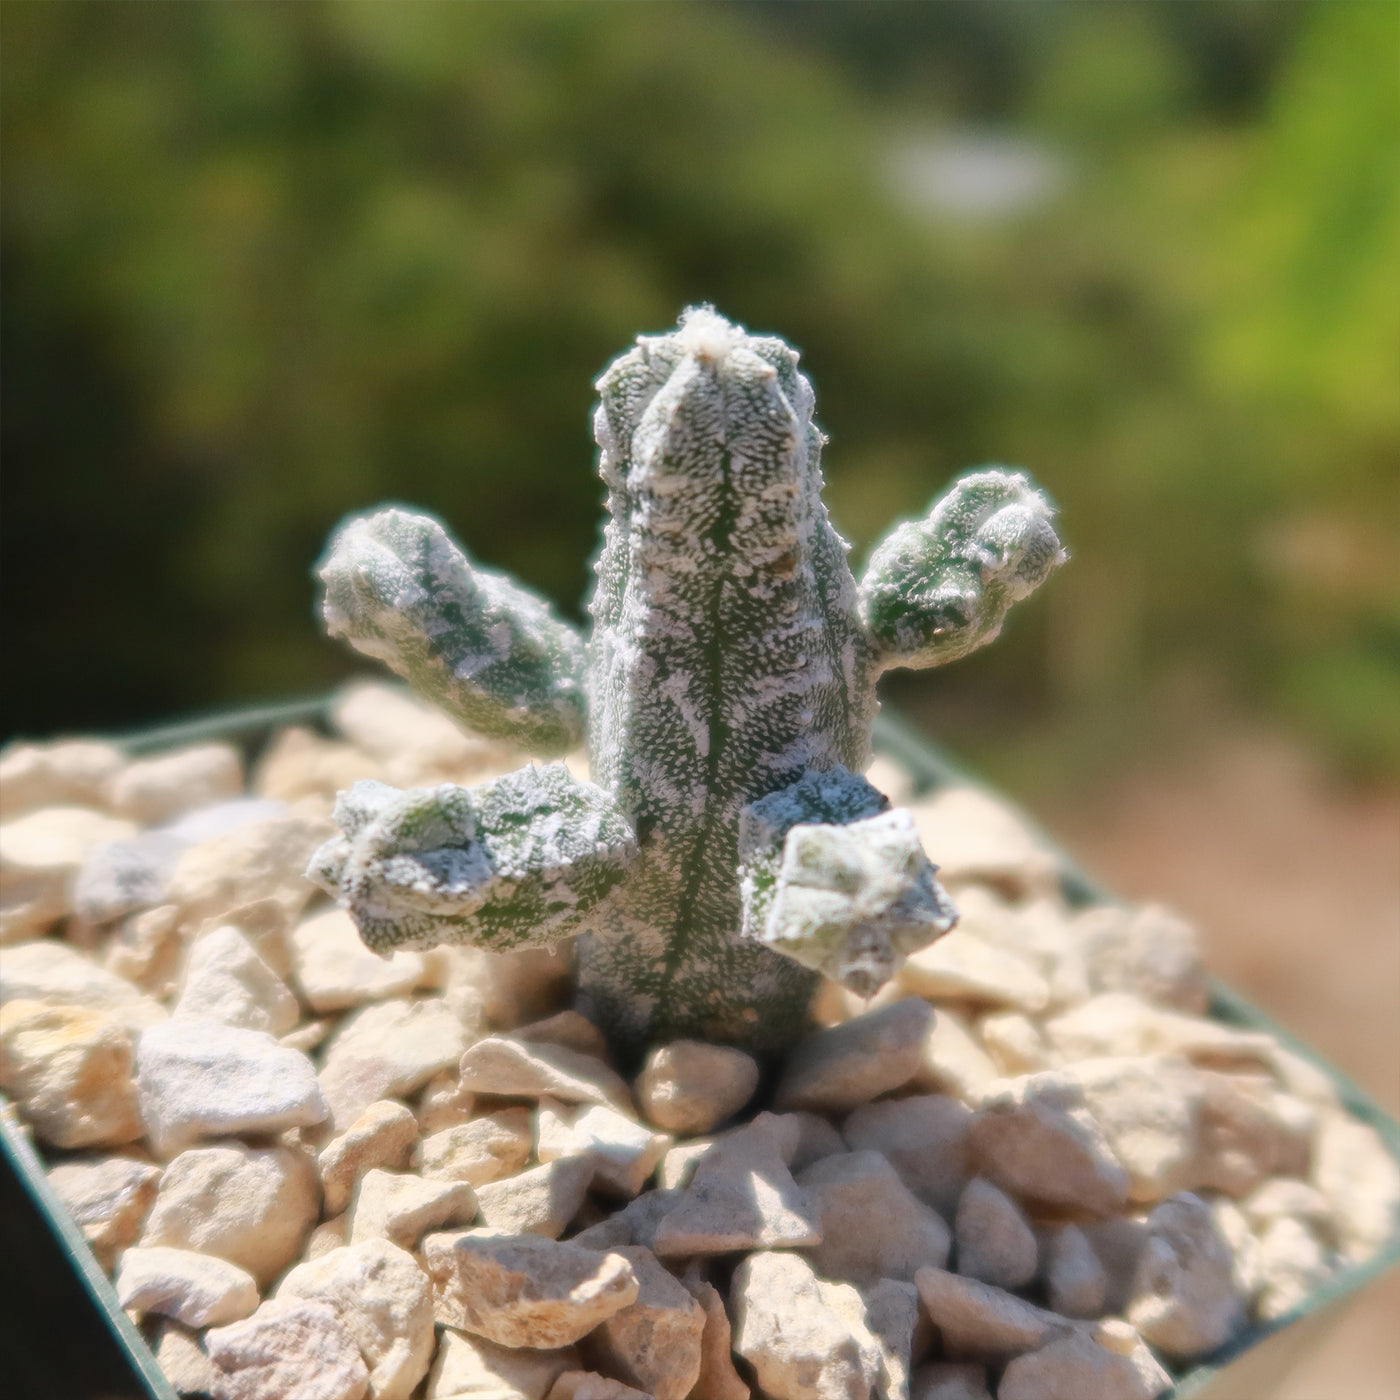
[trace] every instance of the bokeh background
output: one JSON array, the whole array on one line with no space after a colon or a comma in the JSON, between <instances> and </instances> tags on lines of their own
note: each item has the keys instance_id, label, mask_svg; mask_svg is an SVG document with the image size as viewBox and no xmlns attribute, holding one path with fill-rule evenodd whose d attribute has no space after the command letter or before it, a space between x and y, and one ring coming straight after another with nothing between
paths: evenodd
<instances>
[{"instance_id":1,"label":"bokeh background","mask_svg":"<svg viewBox=\"0 0 1400 1400\"><path fill-rule=\"evenodd\" d=\"M798 344L817 388L833 514L860 554L897 518L920 512L955 470L993 460L1028 466L1059 502L1074 560L988 651L941 674L890 679L890 699L1044 818L1111 884L1174 900L1203 921L1216 964L1380 1095L1400 1107L1400 8L1393 0L930 0L661 3L7 0L3 7L3 683L0 735L126 729L161 717L323 689L356 667L315 625L310 567L340 516L391 498L439 512L481 562L510 569L578 616L598 535L600 495L587 428L593 378L612 355L695 300ZM1374 1306L1290 1400L1392 1395L1400 1351Z\"/></svg>"}]
</instances>

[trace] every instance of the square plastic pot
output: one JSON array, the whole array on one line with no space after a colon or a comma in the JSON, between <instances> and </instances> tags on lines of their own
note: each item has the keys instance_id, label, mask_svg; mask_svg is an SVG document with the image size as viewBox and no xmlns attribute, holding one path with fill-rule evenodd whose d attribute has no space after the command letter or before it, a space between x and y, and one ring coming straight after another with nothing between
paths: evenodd
<instances>
[{"instance_id":1,"label":"square plastic pot","mask_svg":"<svg viewBox=\"0 0 1400 1400\"><path fill-rule=\"evenodd\" d=\"M111 1283L47 1183L42 1165L23 1135L9 1121L0 1121L0 1258L7 1260L0 1306L0 1365L21 1394L40 1400L178 1400L143 1339L119 1305ZM1163 1400L1268 1400L1338 1321L1359 1290L1400 1261L1400 1228L1370 1260L1342 1271L1290 1313L1270 1323L1254 1325L1208 1361L1183 1375ZM293 724L328 729L331 701L328 696L251 708L117 737L132 754L155 752L171 746L222 739L255 754L278 727ZM1376 1128L1392 1155L1400 1162L1400 1126L1349 1080L1222 983L1212 981L1211 1015L1229 1025L1268 1032L1327 1075L1348 1111ZM921 795L953 782L976 781L909 725L887 711L876 721L875 748L908 769ZM1064 892L1072 905L1100 901L1110 896L1062 853Z\"/></svg>"}]
</instances>

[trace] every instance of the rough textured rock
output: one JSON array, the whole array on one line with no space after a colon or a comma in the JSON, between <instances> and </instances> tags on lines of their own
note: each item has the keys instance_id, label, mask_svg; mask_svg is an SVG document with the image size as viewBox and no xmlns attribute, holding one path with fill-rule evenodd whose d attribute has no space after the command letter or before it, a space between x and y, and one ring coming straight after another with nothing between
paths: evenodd
<instances>
[{"instance_id":1,"label":"rough textured rock","mask_svg":"<svg viewBox=\"0 0 1400 1400\"><path fill-rule=\"evenodd\" d=\"M1200 1116L1200 1148L1192 1183L1193 1187L1222 1191L1237 1198L1245 1197L1272 1175L1299 1177L1307 1173L1317 1121L1315 1110L1299 1100L1277 1091L1271 1083L1258 1076L1199 1072L1202 1097Z\"/></svg>"},{"instance_id":2,"label":"rough textured rock","mask_svg":"<svg viewBox=\"0 0 1400 1400\"><path fill-rule=\"evenodd\" d=\"M1351 1261L1368 1259L1394 1231L1400 1214L1400 1166L1386 1148L1375 1128L1337 1112L1325 1115L1317 1136L1311 1180L1332 1207L1343 1255Z\"/></svg>"},{"instance_id":3,"label":"rough textured rock","mask_svg":"<svg viewBox=\"0 0 1400 1400\"><path fill-rule=\"evenodd\" d=\"M47 1174L51 1187L80 1229L102 1267L110 1272L119 1251L134 1243L155 1200L162 1169L152 1164L124 1156L70 1159L51 1168Z\"/></svg>"},{"instance_id":4,"label":"rough textured rock","mask_svg":"<svg viewBox=\"0 0 1400 1400\"><path fill-rule=\"evenodd\" d=\"M1202 1117L1206 1102L1206 1089L1199 1071L1180 1058L1151 1056L1092 1059L1075 1063L1069 1070L1083 1089L1085 1106L1102 1130L1116 1157L1129 1174L1129 1199L1135 1202L1155 1202L1197 1184L1202 1150Z\"/></svg>"},{"instance_id":5,"label":"rough textured rock","mask_svg":"<svg viewBox=\"0 0 1400 1400\"><path fill-rule=\"evenodd\" d=\"M347 1017L326 1046L320 1080L336 1132L345 1131L372 1102L388 1098L406 1098L439 1072L456 1064L465 1046L466 1035L460 1022L444 1000L433 998L410 1002L392 1001L369 1006Z\"/></svg>"},{"instance_id":6,"label":"rough textured rock","mask_svg":"<svg viewBox=\"0 0 1400 1400\"><path fill-rule=\"evenodd\" d=\"M188 845L167 830L145 831L125 840L105 842L89 850L73 881L73 906L78 918L97 926L164 903L169 877Z\"/></svg>"},{"instance_id":7,"label":"rough textured rock","mask_svg":"<svg viewBox=\"0 0 1400 1400\"><path fill-rule=\"evenodd\" d=\"M1049 1068L1047 1048L1036 1024L1021 1013L1007 1012L985 1016L978 1024L978 1034L999 1075L1006 1077L1015 1077Z\"/></svg>"},{"instance_id":8,"label":"rough textured rock","mask_svg":"<svg viewBox=\"0 0 1400 1400\"><path fill-rule=\"evenodd\" d=\"M797 1186L770 1132L756 1122L720 1140L697 1165L690 1185L656 1225L652 1247L662 1257L728 1253L743 1250L804 1247L821 1243L821 1230L814 1201Z\"/></svg>"},{"instance_id":9,"label":"rough textured rock","mask_svg":"<svg viewBox=\"0 0 1400 1400\"><path fill-rule=\"evenodd\" d=\"M1208 1003L1208 981L1201 954L1199 933L1193 926L1161 906L1149 905L1133 909L1104 905L1085 911L1075 920L1075 930L1085 954L1095 992L1125 992L1141 997L1144 1001L1196 1014L1205 1014Z\"/></svg>"},{"instance_id":10,"label":"rough textured rock","mask_svg":"<svg viewBox=\"0 0 1400 1400\"><path fill-rule=\"evenodd\" d=\"M134 1034L167 1018L165 1009L127 980L108 971L69 945L49 940L40 940L7 947L0 959L0 1004L22 999L108 1012L125 1028Z\"/></svg>"},{"instance_id":11,"label":"rough textured rock","mask_svg":"<svg viewBox=\"0 0 1400 1400\"><path fill-rule=\"evenodd\" d=\"M152 1350L163 1375L179 1395L207 1396L213 1394L218 1373L204 1350L197 1333L171 1320L166 1320L159 1324L152 1342Z\"/></svg>"},{"instance_id":12,"label":"rough textured rock","mask_svg":"<svg viewBox=\"0 0 1400 1400\"><path fill-rule=\"evenodd\" d=\"M575 1348L540 1350L501 1347L491 1342L446 1328L443 1332L426 1386L426 1400L544 1400L556 1380L566 1371L579 1369L580 1362Z\"/></svg>"},{"instance_id":13,"label":"rough textured rock","mask_svg":"<svg viewBox=\"0 0 1400 1400\"><path fill-rule=\"evenodd\" d=\"M881 1375L880 1346L861 1320L864 1310L858 1294L847 1285L822 1282L799 1256L777 1252L760 1252L747 1257L737 1269L730 1289L735 1351L753 1366L763 1393L777 1400L867 1400Z\"/></svg>"},{"instance_id":14,"label":"rough textured rock","mask_svg":"<svg viewBox=\"0 0 1400 1400\"><path fill-rule=\"evenodd\" d=\"M1058 893L1059 877L1058 859L1035 832L1005 804L979 787L950 785L939 790L934 797L911 807L925 849L938 855L940 879L949 889L965 883L989 885L1013 899Z\"/></svg>"},{"instance_id":15,"label":"rough textured rock","mask_svg":"<svg viewBox=\"0 0 1400 1400\"><path fill-rule=\"evenodd\" d=\"M1303 1304L1336 1272L1337 1259L1313 1228L1287 1215L1271 1221L1261 1229L1258 1238L1258 1265L1261 1287L1257 1305L1258 1316L1265 1321L1278 1320Z\"/></svg>"},{"instance_id":16,"label":"rough textured rock","mask_svg":"<svg viewBox=\"0 0 1400 1400\"><path fill-rule=\"evenodd\" d=\"M422 1257L433 1286L435 1317L440 1324L478 1334L503 1346L545 1348L568 1346L637 1298L640 1284L630 1262L623 1256L532 1236L512 1236L489 1230L429 1235L423 1242Z\"/></svg>"},{"instance_id":17,"label":"rough textured rock","mask_svg":"<svg viewBox=\"0 0 1400 1400\"><path fill-rule=\"evenodd\" d=\"M331 1307L318 1301L273 1299L266 1302L248 1319L209 1331L204 1338L209 1357L216 1370L215 1400L354 1400L368 1394L369 1374L356 1344Z\"/></svg>"},{"instance_id":18,"label":"rough textured rock","mask_svg":"<svg viewBox=\"0 0 1400 1400\"><path fill-rule=\"evenodd\" d=\"M426 1138L452 1128L471 1122L477 1114L476 1095L462 1089L455 1068L435 1073L417 1096L415 1107L421 1136Z\"/></svg>"},{"instance_id":19,"label":"rough textured rock","mask_svg":"<svg viewBox=\"0 0 1400 1400\"><path fill-rule=\"evenodd\" d=\"M131 1247L124 1254L114 1282L122 1308L170 1317L193 1329L231 1323L250 1315L258 1307L259 1291L251 1273L221 1258L191 1250L159 1247Z\"/></svg>"},{"instance_id":20,"label":"rough textured rock","mask_svg":"<svg viewBox=\"0 0 1400 1400\"><path fill-rule=\"evenodd\" d=\"M648 1121L665 1130L686 1135L704 1135L740 1111L752 1097L758 1085L759 1069L753 1057L738 1049L690 1040L679 1040L652 1050L636 1085L637 1102Z\"/></svg>"},{"instance_id":21,"label":"rough textured rock","mask_svg":"<svg viewBox=\"0 0 1400 1400\"><path fill-rule=\"evenodd\" d=\"M1016 1203L992 1183L979 1176L967 1184L958 1203L954 1228L957 1247L957 1273L1010 1290L1024 1287L1036 1276L1038 1262L1038 1244L1030 1224Z\"/></svg>"},{"instance_id":22,"label":"rough textured rock","mask_svg":"<svg viewBox=\"0 0 1400 1400\"><path fill-rule=\"evenodd\" d=\"M909 1191L887 1160L877 1152L863 1151L826 1157L801 1172L797 1184L812 1199L822 1238L805 1253L820 1277L869 1286L881 1279L912 1280L917 1270L925 1266L941 1267L947 1262L951 1235L944 1220Z\"/></svg>"},{"instance_id":23,"label":"rough textured rock","mask_svg":"<svg viewBox=\"0 0 1400 1400\"><path fill-rule=\"evenodd\" d=\"M684 1193L677 1189L659 1189L642 1193L620 1210L581 1230L573 1238L573 1242L595 1249L610 1249L629 1244L642 1245L656 1252L657 1233L662 1221L681 1201Z\"/></svg>"},{"instance_id":24,"label":"rough textured rock","mask_svg":"<svg viewBox=\"0 0 1400 1400\"><path fill-rule=\"evenodd\" d=\"M435 1345L430 1282L412 1255L384 1240L371 1240L335 1250L291 1270L278 1286L276 1298L318 1301L329 1306L358 1347L369 1374L368 1394L372 1400L407 1400L427 1372Z\"/></svg>"},{"instance_id":25,"label":"rough textured rock","mask_svg":"<svg viewBox=\"0 0 1400 1400\"><path fill-rule=\"evenodd\" d=\"M936 1268L920 1269L915 1280L927 1313L942 1335L945 1351L950 1358L997 1362L1039 1347L1069 1327L1067 1320L1037 1307L1004 1290Z\"/></svg>"},{"instance_id":26,"label":"rough textured rock","mask_svg":"<svg viewBox=\"0 0 1400 1400\"><path fill-rule=\"evenodd\" d=\"M218 1255L250 1271L263 1287L299 1256L304 1239L317 1219L320 1191L313 1161L303 1153L286 1148L253 1148L238 1142L184 1151L167 1165L141 1239L142 1246L166 1245Z\"/></svg>"},{"instance_id":27,"label":"rough textured rock","mask_svg":"<svg viewBox=\"0 0 1400 1400\"><path fill-rule=\"evenodd\" d=\"M1143 1214L1092 1221L1080 1221L1078 1226L1103 1266L1106 1284L1104 1313L1120 1314L1125 1311L1133 1295L1138 1265L1145 1249L1149 1234L1147 1216Z\"/></svg>"},{"instance_id":28,"label":"rough textured rock","mask_svg":"<svg viewBox=\"0 0 1400 1400\"><path fill-rule=\"evenodd\" d=\"M531 1155L533 1139L531 1116L527 1109L515 1107L483 1115L423 1138L421 1149L421 1164L424 1177L466 1181L476 1188L516 1173L524 1168Z\"/></svg>"},{"instance_id":29,"label":"rough textured rock","mask_svg":"<svg viewBox=\"0 0 1400 1400\"><path fill-rule=\"evenodd\" d=\"M137 1046L136 1065L140 1108L154 1149L160 1155L171 1156L198 1139L235 1134L273 1134L293 1127L312 1126L325 1120L328 1108L309 1058L300 1052L282 1047L271 1034L224 1025L206 1018L176 1017L143 1031Z\"/></svg>"},{"instance_id":30,"label":"rough textured rock","mask_svg":"<svg viewBox=\"0 0 1400 1400\"><path fill-rule=\"evenodd\" d=\"M610 1195L628 1198L636 1195L652 1175L672 1139L649 1129L607 1105L593 1105L571 1112L560 1106L541 1102L537 1123L537 1154L542 1164L567 1157L584 1157L593 1165L593 1187Z\"/></svg>"},{"instance_id":31,"label":"rough textured rock","mask_svg":"<svg viewBox=\"0 0 1400 1400\"><path fill-rule=\"evenodd\" d=\"M1083 1090L1075 1079L1052 1071L1008 1081L984 1098L968 1129L972 1150L982 1173L1016 1197L1108 1215L1119 1211L1126 1205L1130 1180L1086 1106Z\"/></svg>"},{"instance_id":32,"label":"rough textured rock","mask_svg":"<svg viewBox=\"0 0 1400 1400\"><path fill-rule=\"evenodd\" d=\"M528 1043L554 1044L597 1059L606 1060L608 1055L606 1039L598 1026L576 1010L569 1008L519 1027L514 1033L515 1037Z\"/></svg>"},{"instance_id":33,"label":"rough textured rock","mask_svg":"<svg viewBox=\"0 0 1400 1400\"><path fill-rule=\"evenodd\" d=\"M922 1046L921 1059L915 1082L922 1088L952 1095L974 1105L996 1080L997 1070L991 1058L982 1047L964 1019L947 1008L939 1008Z\"/></svg>"},{"instance_id":34,"label":"rough textured rock","mask_svg":"<svg viewBox=\"0 0 1400 1400\"><path fill-rule=\"evenodd\" d=\"M1048 1343L1042 1349L1014 1358L1007 1367L997 1390L998 1400L1083 1400L1091 1396L1096 1400L1154 1400L1171 1386L1171 1378L1142 1347L1140 1356L1124 1355L1100 1345L1090 1333L1076 1331Z\"/></svg>"},{"instance_id":35,"label":"rough textured rock","mask_svg":"<svg viewBox=\"0 0 1400 1400\"><path fill-rule=\"evenodd\" d=\"M202 1017L236 1027L266 1032L279 1037L291 1031L300 1019L300 1006L291 990L257 952L248 938L237 928L228 924L205 933L191 945L179 999L174 1008L175 1017Z\"/></svg>"},{"instance_id":36,"label":"rough textured rock","mask_svg":"<svg viewBox=\"0 0 1400 1400\"><path fill-rule=\"evenodd\" d=\"M987 1368L979 1363L967 1362L933 1362L917 1369L912 1377L911 1392L912 1400L992 1400L987 1380Z\"/></svg>"},{"instance_id":37,"label":"rough textured rock","mask_svg":"<svg viewBox=\"0 0 1400 1400\"><path fill-rule=\"evenodd\" d=\"M406 1168L418 1139L418 1124L412 1112L404 1105L393 1100L382 1100L370 1105L346 1131L330 1141L318 1154L318 1165L323 1189L325 1213L337 1215L349 1206L357 1180L374 1167L394 1172Z\"/></svg>"},{"instance_id":38,"label":"rough textured rock","mask_svg":"<svg viewBox=\"0 0 1400 1400\"><path fill-rule=\"evenodd\" d=\"M605 1370L659 1400L685 1400L698 1380L701 1369L705 1310L686 1288L663 1267L648 1249L627 1245L616 1250L629 1261L639 1282L637 1299L604 1320L590 1341L606 1361Z\"/></svg>"},{"instance_id":39,"label":"rough textured rock","mask_svg":"<svg viewBox=\"0 0 1400 1400\"><path fill-rule=\"evenodd\" d=\"M12 1000L0 1007L0 1090L13 1098L41 1141L65 1149L123 1145L141 1137L144 1130L132 1076L133 1049L129 1033L109 1014L74 1006L42 1004L36 1001Z\"/></svg>"},{"instance_id":40,"label":"rough textured rock","mask_svg":"<svg viewBox=\"0 0 1400 1400\"><path fill-rule=\"evenodd\" d=\"M472 1187L464 1182L429 1180L411 1174L390 1172L374 1168L366 1172L360 1180L349 1211L348 1232L350 1244L379 1239L387 1240L405 1250L412 1251L427 1231L473 1224L477 1213L477 1201Z\"/></svg>"},{"instance_id":41,"label":"rough textured rock","mask_svg":"<svg viewBox=\"0 0 1400 1400\"><path fill-rule=\"evenodd\" d=\"M259 757L250 784L253 791L266 798L292 803L309 796L323 799L328 810L338 791L349 788L360 779L387 780L388 774L383 764L355 746L327 739L307 729L293 726L279 732Z\"/></svg>"},{"instance_id":42,"label":"rough textured rock","mask_svg":"<svg viewBox=\"0 0 1400 1400\"><path fill-rule=\"evenodd\" d=\"M108 940L102 955L103 969L153 997L167 998L176 992L180 961L184 948L180 912L176 906L163 904L124 919Z\"/></svg>"},{"instance_id":43,"label":"rough textured rock","mask_svg":"<svg viewBox=\"0 0 1400 1400\"><path fill-rule=\"evenodd\" d=\"M883 1400L911 1400L910 1387L914 1355L921 1342L922 1320L918 1290L912 1283L893 1279L883 1279L863 1291L866 1325L880 1346L882 1375L877 1389Z\"/></svg>"},{"instance_id":44,"label":"rough textured rock","mask_svg":"<svg viewBox=\"0 0 1400 1400\"><path fill-rule=\"evenodd\" d=\"M1051 1310L1071 1318L1088 1319L1102 1316L1106 1309L1108 1282L1107 1272L1084 1232L1076 1225L1068 1224L1050 1234L1044 1249L1046 1260L1044 1268L1048 1299Z\"/></svg>"},{"instance_id":45,"label":"rough textured rock","mask_svg":"<svg viewBox=\"0 0 1400 1400\"><path fill-rule=\"evenodd\" d=\"M845 1112L908 1083L919 1070L921 1050L935 1013L919 998L909 998L812 1035L798 1044L789 1054L774 1099L779 1109L805 1109L820 1112Z\"/></svg>"},{"instance_id":46,"label":"rough textured rock","mask_svg":"<svg viewBox=\"0 0 1400 1400\"><path fill-rule=\"evenodd\" d=\"M1195 1195L1185 1192L1158 1205L1148 1218L1148 1240L1139 1261L1127 1317L1147 1342L1171 1357L1183 1361L1206 1355L1225 1343L1244 1322L1244 1302L1235 1279L1233 1254L1209 1207Z\"/></svg>"},{"instance_id":47,"label":"rough textured rock","mask_svg":"<svg viewBox=\"0 0 1400 1400\"><path fill-rule=\"evenodd\" d=\"M531 1098L549 1097L570 1103L611 1103L630 1107L630 1094L625 1082L602 1061L558 1045L525 1042L493 1035L477 1042L461 1058L460 1074L463 1088L478 1093Z\"/></svg>"},{"instance_id":48,"label":"rough textured rock","mask_svg":"<svg viewBox=\"0 0 1400 1400\"><path fill-rule=\"evenodd\" d=\"M1051 1001L1050 985L1031 962L1009 949L984 940L965 927L958 927L928 946L910 955L897 976L905 990L926 998L945 998L1011 1008L1033 1014L1044 1011Z\"/></svg>"},{"instance_id":49,"label":"rough textured rock","mask_svg":"<svg viewBox=\"0 0 1400 1400\"><path fill-rule=\"evenodd\" d=\"M101 808L104 804L111 784L128 760L118 747L98 740L68 739L43 744L15 743L0 750L0 809L10 821L38 808L72 806Z\"/></svg>"},{"instance_id":50,"label":"rough textured rock","mask_svg":"<svg viewBox=\"0 0 1400 1400\"><path fill-rule=\"evenodd\" d=\"M703 1309L705 1318L701 1341L701 1354L699 1374L691 1394L691 1400L749 1400L751 1390L735 1369L732 1357L732 1329L722 1296L714 1285L700 1278L687 1274L680 1280Z\"/></svg>"},{"instance_id":51,"label":"rough textured rock","mask_svg":"<svg viewBox=\"0 0 1400 1400\"><path fill-rule=\"evenodd\" d=\"M574 1370L561 1373L549 1392L547 1400L653 1400L647 1394L612 1378L603 1376L596 1372Z\"/></svg>"},{"instance_id":52,"label":"rough textured rock","mask_svg":"<svg viewBox=\"0 0 1400 1400\"><path fill-rule=\"evenodd\" d=\"M910 1190L948 1220L953 1216L964 1185L972 1175L968 1130L972 1111L951 1096L937 1094L880 1101L859 1107L844 1120L841 1131L851 1150L872 1150L884 1155Z\"/></svg>"},{"instance_id":53,"label":"rough textured rock","mask_svg":"<svg viewBox=\"0 0 1400 1400\"><path fill-rule=\"evenodd\" d=\"M485 1225L498 1231L557 1239L581 1210L595 1172L592 1161L581 1156L551 1162L483 1185L476 1191L481 1217Z\"/></svg>"},{"instance_id":54,"label":"rough textured rock","mask_svg":"<svg viewBox=\"0 0 1400 1400\"><path fill-rule=\"evenodd\" d=\"M333 908L300 922L292 931L290 938L297 983L308 1005L316 1012L338 1011L406 994L421 984L425 976L425 961L422 953L398 950L385 958L367 948L347 912Z\"/></svg>"},{"instance_id":55,"label":"rough textured rock","mask_svg":"<svg viewBox=\"0 0 1400 1400\"><path fill-rule=\"evenodd\" d=\"M322 1222L308 1236L302 1256L304 1260L313 1260L324 1256L332 1251L348 1244L348 1233L349 1217L347 1211Z\"/></svg>"},{"instance_id":56,"label":"rough textured rock","mask_svg":"<svg viewBox=\"0 0 1400 1400\"><path fill-rule=\"evenodd\" d=\"M113 780L108 795L112 811L143 826L158 826L187 811L242 795L243 786L242 760L237 750L228 744L215 743L165 751L157 756L131 761Z\"/></svg>"}]
</instances>

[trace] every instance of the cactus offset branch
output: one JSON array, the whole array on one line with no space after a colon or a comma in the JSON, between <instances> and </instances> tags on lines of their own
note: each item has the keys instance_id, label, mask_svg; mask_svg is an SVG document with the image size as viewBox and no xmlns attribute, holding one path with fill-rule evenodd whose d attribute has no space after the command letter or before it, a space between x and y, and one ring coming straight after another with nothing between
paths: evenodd
<instances>
[{"instance_id":1,"label":"cactus offset branch","mask_svg":"<svg viewBox=\"0 0 1400 1400\"><path fill-rule=\"evenodd\" d=\"M1047 501L1021 475L989 470L963 478L923 522L902 526L877 550L859 593L823 503L812 389L784 341L749 334L705 307L685 314L676 332L642 338L601 377L595 427L609 516L597 572L587 664L588 740L595 787L559 776L500 779L489 794L450 788L404 795L360 784L339 813L346 833L322 850L311 873L349 905L370 945L382 948L450 939L497 947L547 943L576 929L579 999L623 1050L682 1035L776 1049L801 1033L820 972L868 995L956 918L908 819L863 780L880 670L948 661L995 637L1009 604L1029 594L1063 558ZM329 625L380 657L467 723L551 751L580 713L580 642L531 595L470 565L433 520L393 510L343 529L324 568Z\"/></svg>"}]
</instances>

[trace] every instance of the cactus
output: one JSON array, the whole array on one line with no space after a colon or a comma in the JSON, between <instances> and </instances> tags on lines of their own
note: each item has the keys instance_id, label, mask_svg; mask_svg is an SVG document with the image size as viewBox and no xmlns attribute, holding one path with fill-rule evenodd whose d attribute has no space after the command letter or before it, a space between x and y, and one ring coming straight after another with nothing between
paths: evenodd
<instances>
[{"instance_id":1,"label":"cactus","mask_svg":"<svg viewBox=\"0 0 1400 1400\"><path fill-rule=\"evenodd\" d=\"M601 376L595 426L608 513L587 644L538 597L469 561L435 519L395 509L344 524L321 565L328 628L391 667L467 726L515 739L546 758L569 748L585 723L593 782L578 781L559 765L527 769L479 787L399 791L359 783L337 808L343 833L318 852L310 873L349 907L369 945L380 950L458 940L495 950L550 943L575 934L579 1001L624 1053L679 1035L776 1050L800 1034L822 973L866 997L957 918L913 827L865 778L877 676L888 667L941 665L994 638L1011 604L1031 592L1063 558L1048 503L1022 475L997 468L966 475L918 522L901 525L877 548L858 588L823 503L812 390L789 347L694 308L672 333L642 337Z\"/></svg>"}]
</instances>

